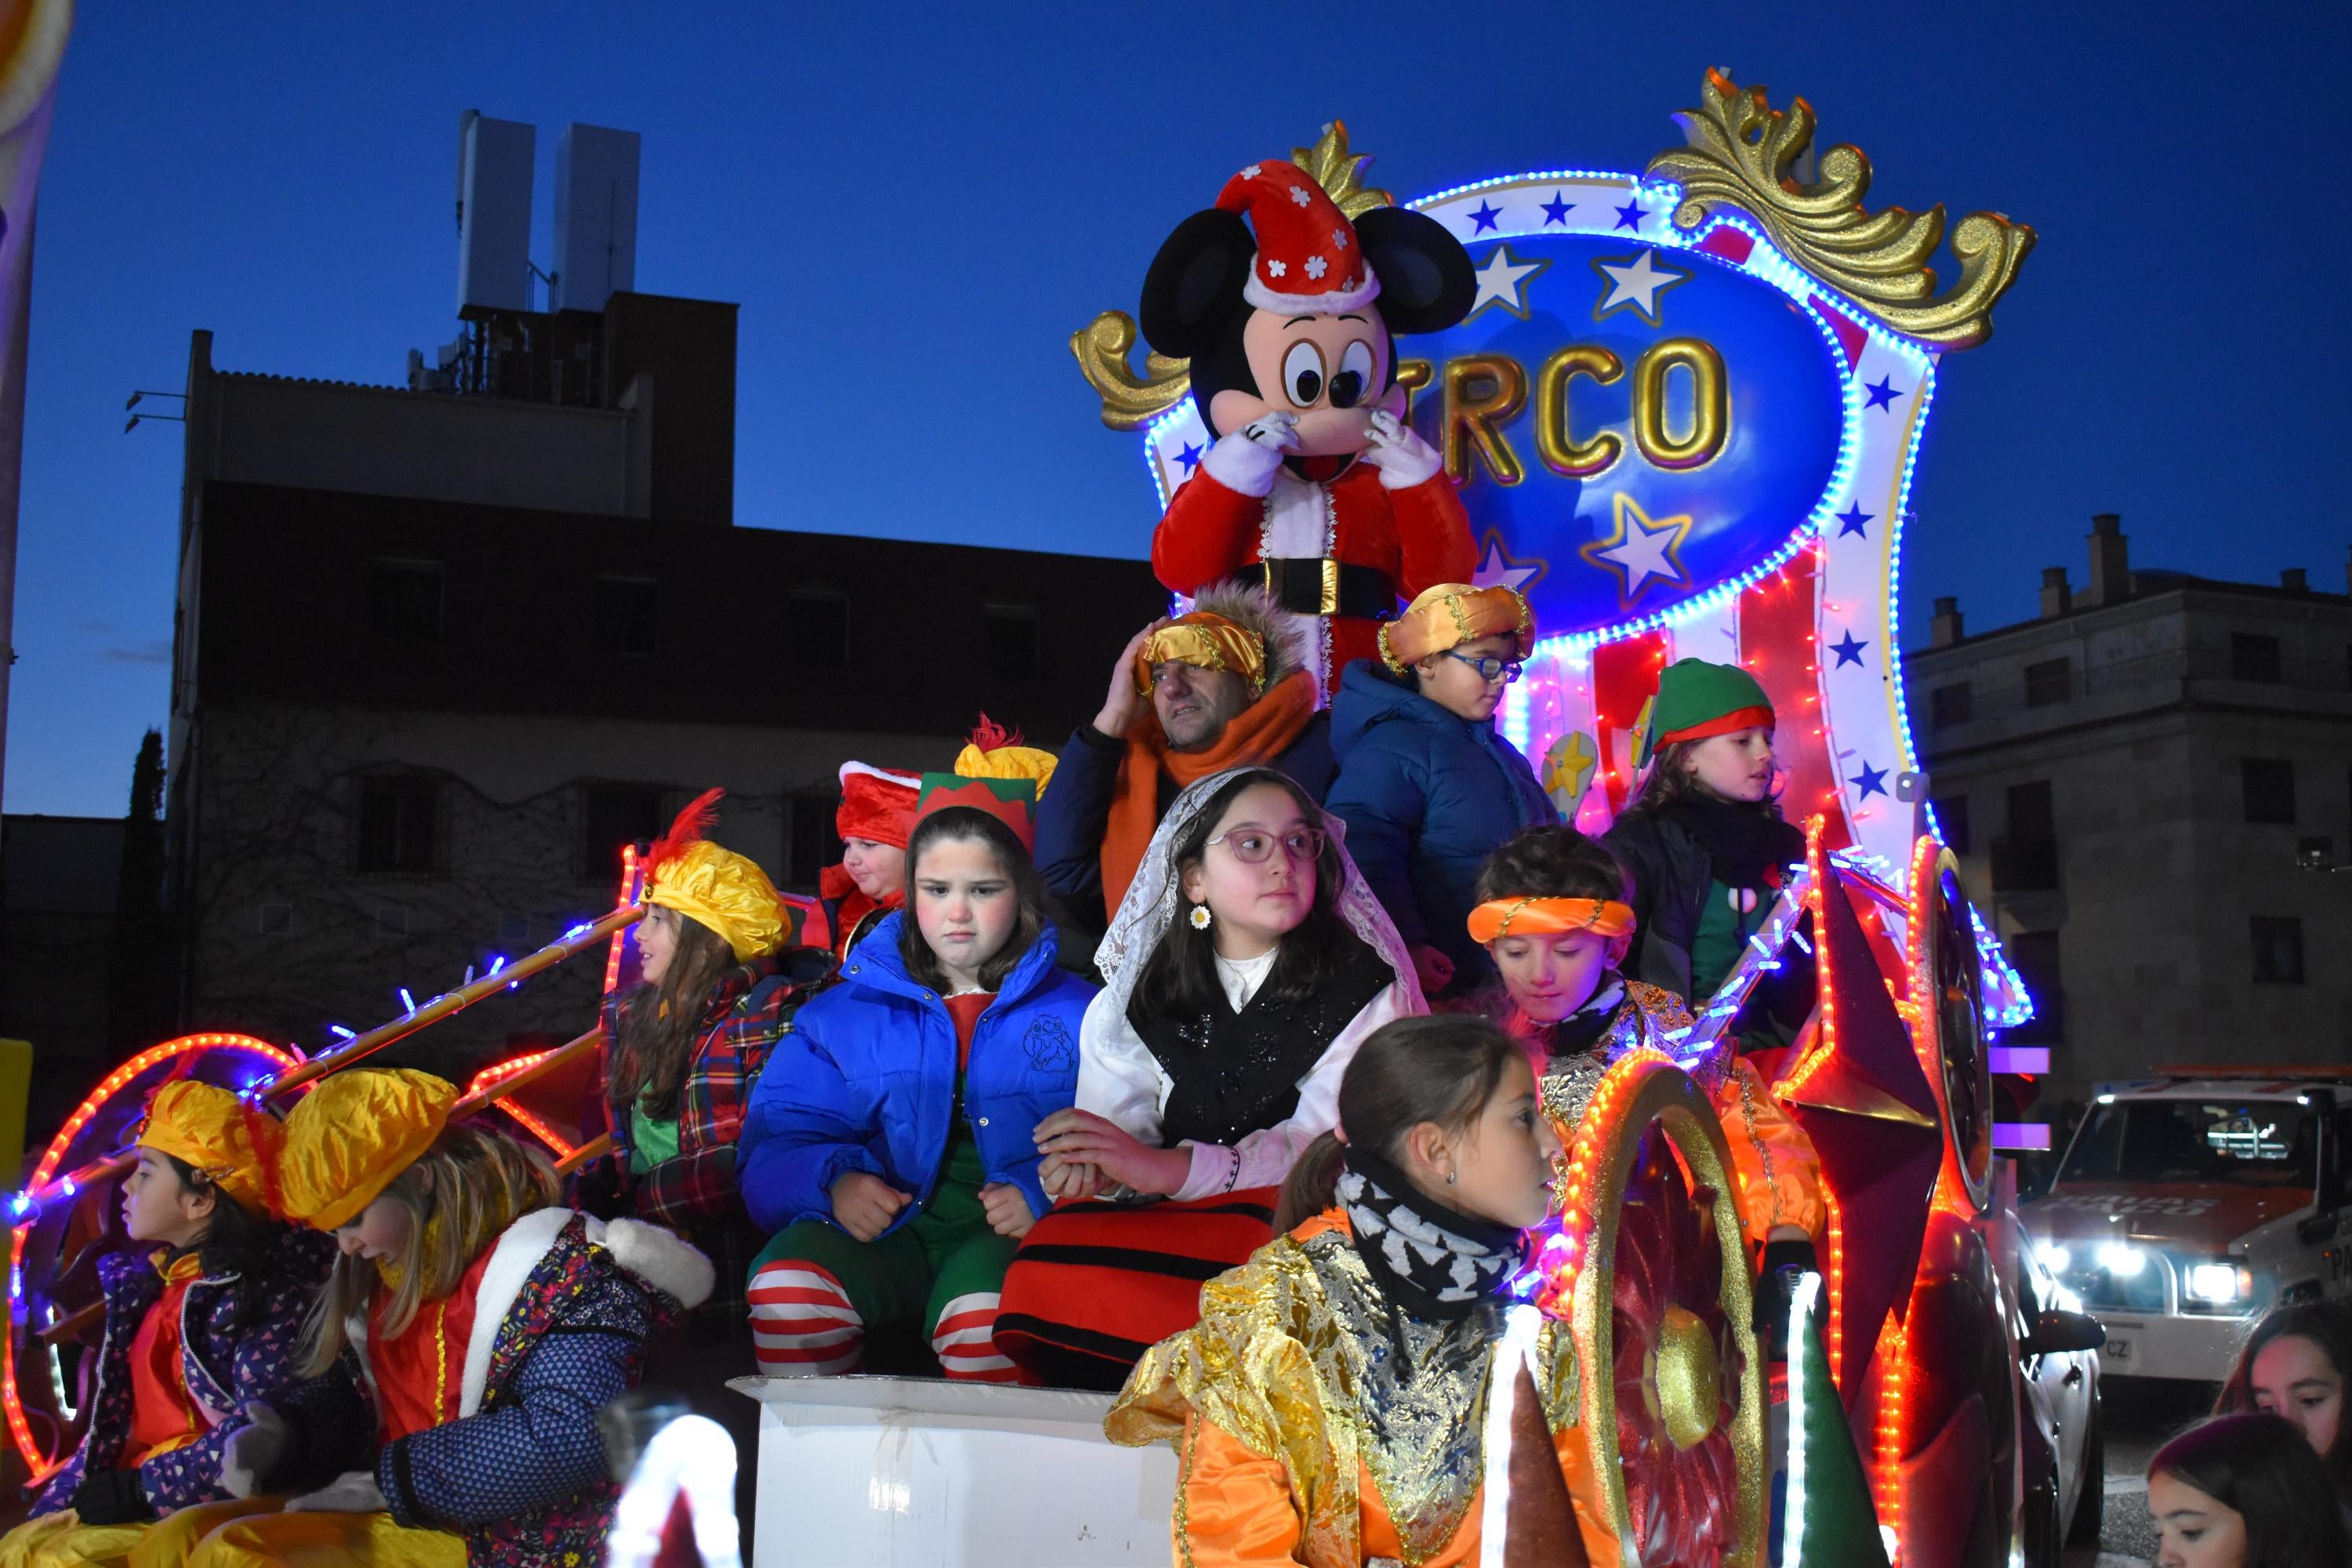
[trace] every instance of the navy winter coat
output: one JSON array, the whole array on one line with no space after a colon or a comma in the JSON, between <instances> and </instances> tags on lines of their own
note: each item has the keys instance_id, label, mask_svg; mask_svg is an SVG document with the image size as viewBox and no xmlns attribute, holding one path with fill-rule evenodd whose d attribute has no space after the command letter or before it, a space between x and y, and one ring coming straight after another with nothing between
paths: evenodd
<instances>
[{"instance_id":1,"label":"navy winter coat","mask_svg":"<svg viewBox=\"0 0 2352 1568\"><path fill-rule=\"evenodd\" d=\"M1347 823L1347 848L1409 947L1426 943L1445 953L1455 964L1457 989L1491 973L1491 963L1465 929L1476 876L1486 856L1523 827L1558 823L1559 815L1527 760L1487 722L1464 721L1369 659L1348 663L1332 708L1332 737L1339 770L1325 805Z\"/></svg>"},{"instance_id":2,"label":"navy winter coat","mask_svg":"<svg viewBox=\"0 0 2352 1568\"><path fill-rule=\"evenodd\" d=\"M805 1004L780 1037L753 1095L739 1147L739 1175L751 1217L772 1233L806 1217L832 1219L830 1187L845 1172L873 1173L920 1200L904 1208L891 1228L908 1223L929 1199L947 1161L959 1055L955 1023L939 994L908 976L898 950L903 912L893 912L852 952L834 987ZM962 1110L991 1183L1015 1183L1036 1215L1047 1212L1033 1134L1036 1122L1075 1100L1080 1021L1097 987L1058 967L1055 935L1049 928L1009 972L974 1032Z\"/></svg>"}]
</instances>

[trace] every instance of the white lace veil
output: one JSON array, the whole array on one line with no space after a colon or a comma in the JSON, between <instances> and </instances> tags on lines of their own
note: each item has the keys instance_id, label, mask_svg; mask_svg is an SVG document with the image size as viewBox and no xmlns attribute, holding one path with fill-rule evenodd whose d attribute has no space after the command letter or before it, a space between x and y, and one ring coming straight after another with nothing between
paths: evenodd
<instances>
[{"instance_id":1,"label":"white lace veil","mask_svg":"<svg viewBox=\"0 0 2352 1568\"><path fill-rule=\"evenodd\" d=\"M1225 770L1195 782L1178 795L1155 831L1138 870L1096 953L1096 962L1110 995L1114 1016L1124 1020L1129 1001L1151 953L1178 915L1183 900L1173 861L1176 845L1217 792L1244 774L1261 773L1276 780L1284 775L1264 766ZM1427 1012L1413 964L1402 941L1344 847L1344 821L1314 806L1312 819L1328 832L1337 847L1344 875L1336 908L1347 926L1387 963L1396 976L1404 1015Z\"/></svg>"}]
</instances>

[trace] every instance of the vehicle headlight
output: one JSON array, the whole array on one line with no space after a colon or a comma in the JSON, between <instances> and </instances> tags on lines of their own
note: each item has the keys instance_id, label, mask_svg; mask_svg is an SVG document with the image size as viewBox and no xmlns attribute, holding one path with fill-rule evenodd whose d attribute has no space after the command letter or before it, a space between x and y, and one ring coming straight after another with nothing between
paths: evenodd
<instances>
[{"instance_id":1,"label":"vehicle headlight","mask_svg":"<svg viewBox=\"0 0 2352 1568\"><path fill-rule=\"evenodd\" d=\"M2098 1266L2113 1276L2118 1278L2133 1278L2140 1274L2147 1266L2147 1258L2140 1248L2127 1244L2107 1244L2099 1248Z\"/></svg>"},{"instance_id":2,"label":"vehicle headlight","mask_svg":"<svg viewBox=\"0 0 2352 1568\"><path fill-rule=\"evenodd\" d=\"M2191 1266L2187 1272L2186 1293L2190 1300L2213 1304L2226 1303L2236 1300L2240 1292L2241 1279L2240 1270L2235 1265L2227 1263L2199 1263Z\"/></svg>"},{"instance_id":3,"label":"vehicle headlight","mask_svg":"<svg viewBox=\"0 0 2352 1568\"><path fill-rule=\"evenodd\" d=\"M2066 1247L2047 1241L2038 1243L2039 1254L2045 1267L2053 1274L2063 1274L2069 1267L2072 1260L2071 1250Z\"/></svg>"}]
</instances>

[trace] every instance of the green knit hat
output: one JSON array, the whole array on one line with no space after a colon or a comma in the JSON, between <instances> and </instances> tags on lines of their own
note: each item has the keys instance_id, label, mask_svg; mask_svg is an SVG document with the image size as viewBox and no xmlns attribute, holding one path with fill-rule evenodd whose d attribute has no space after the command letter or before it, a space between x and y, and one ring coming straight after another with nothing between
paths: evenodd
<instances>
[{"instance_id":1,"label":"green knit hat","mask_svg":"<svg viewBox=\"0 0 2352 1568\"><path fill-rule=\"evenodd\" d=\"M1687 658L1668 667L1661 675L1658 692L1646 706L1637 726L1641 739L1635 767L1645 766L1659 747L1675 742L1705 738L1754 726L1769 727L1776 721L1770 701L1760 684L1746 669Z\"/></svg>"},{"instance_id":2,"label":"green knit hat","mask_svg":"<svg viewBox=\"0 0 2352 1568\"><path fill-rule=\"evenodd\" d=\"M1028 778L971 777L951 773L927 773L922 775L912 823L916 823L940 810L959 806L975 809L998 819L1012 830L1025 848L1034 848L1035 806L1039 793L1035 780Z\"/></svg>"}]
</instances>

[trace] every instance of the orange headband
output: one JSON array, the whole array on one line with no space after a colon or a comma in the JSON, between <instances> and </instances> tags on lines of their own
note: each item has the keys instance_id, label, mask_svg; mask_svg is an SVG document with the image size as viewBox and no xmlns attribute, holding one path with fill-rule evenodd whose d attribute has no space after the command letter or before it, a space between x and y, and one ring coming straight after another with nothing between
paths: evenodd
<instances>
[{"instance_id":1,"label":"orange headband","mask_svg":"<svg viewBox=\"0 0 2352 1568\"><path fill-rule=\"evenodd\" d=\"M1610 938L1632 934L1637 923L1633 911L1623 902L1578 898L1528 898L1491 900L1475 907L1468 919L1469 935L1483 946L1508 935L1548 935L1590 931Z\"/></svg>"}]
</instances>

